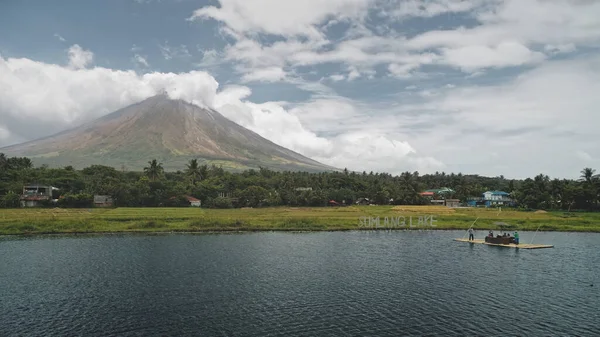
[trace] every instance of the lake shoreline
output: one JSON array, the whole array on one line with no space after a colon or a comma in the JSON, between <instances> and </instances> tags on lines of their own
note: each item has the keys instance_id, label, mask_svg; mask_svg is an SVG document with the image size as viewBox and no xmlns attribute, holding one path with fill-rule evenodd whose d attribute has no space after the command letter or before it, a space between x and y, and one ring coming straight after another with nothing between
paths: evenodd
<instances>
[{"instance_id":1,"label":"lake shoreline","mask_svg":"<svg viewBox=\"0 0 600 337\"><path fill-rule=\"evenodd\" d=\"M472 226L477 232L492 230L499 231L498 223L514 224L516 230L523 232L531 231L550 232L581 232L596 233L600 232L600 213L580 212L529 212L516 210L478 209L453 209L442 206L353 206L349 207L278 207L246 209L160 208L49 209L18 209L0 210L0 235L119 233L177 233L274 232L368 231L465 230Z\"/></svg>"},{"instance_id":2,"label":"lake shoreline","mask_svg":"<svg viewBox=\"0 0 600 337\"><path fill-rule=\"evenodd\" d=\"M174 229L168 230L132 230L110 231L72 231L50 232L33 232L11 233L0 233L0 237L23 237L46 236L86 236L137 235L158 235L181 234L195 235L198 234L236 234L259 233L315 233L338 232L379 232L383 231L422 232L453 231L459 231L464 232L466 237L467 228L418 228L342 228L320 229L301 229L253 228L218 228L189 230L178 230ZM581 230L577 231L569 230L538 230L537 233L600 233L600 230ZM535 233L537 230L517 230L521 233ZM480 228L475 232L486 232L491 229Z\"/></svg>"}]
</instances>

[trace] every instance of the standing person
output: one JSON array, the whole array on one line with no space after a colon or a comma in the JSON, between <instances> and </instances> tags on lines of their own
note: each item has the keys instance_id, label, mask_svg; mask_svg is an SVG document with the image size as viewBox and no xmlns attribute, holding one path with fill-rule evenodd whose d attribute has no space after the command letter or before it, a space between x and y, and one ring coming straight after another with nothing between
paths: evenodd
<instances>
[{"instance_id":1,"label":"standing person","mask_svg":"<svg viewBox=\"0 0 600 337\"><path fill-rule=\"evenodd\" d=\"M517 244L518 246L519 242L519 236L518 232L515 231L514 236L514 240L516 245Z\"/></svg>"},{"instance_id":2,"label":"standing person","mask_svg":"<svg viewBox=\"0 0 600 337\"><path fill-rule=\"evenodd\" d=\"M472 228L469 228L469 241L473 240L474 239L473 230Z\"/></svg>"}]
</instances>

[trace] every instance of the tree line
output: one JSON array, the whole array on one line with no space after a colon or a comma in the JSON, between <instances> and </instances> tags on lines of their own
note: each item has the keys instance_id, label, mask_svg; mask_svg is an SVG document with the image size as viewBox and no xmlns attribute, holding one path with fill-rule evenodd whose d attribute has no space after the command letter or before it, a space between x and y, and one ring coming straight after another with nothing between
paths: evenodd
<instances>
[{"instance_id":1,"label":"tree line","mask_svg":"<svg viewBox=\"0 0 600 337\"><path fill-rule=\"evenodd\" d=\"M197 159L191 160L183 171L165 172L161 163L154 159L140 172L118 170L109 166L93 165L78 171L69 165L62 168L34 167L30 159L21 157L10 157L0 154L0 207L18 207L20 194L24 185L34 183L54 186L60 189L59 205L67 207L92 207L93 195L107 195L112 198L115 206L128 207L188 206L185 196L191 196L201 200L203 207L221 208L275 206L326 206L330 200L350 205L364 198L375 204L414 205L426 204L430 201L419 194L426 189L448 187L454 190L454 194L446 196L464 201L471 197L480 197L486 190L500 190L508 192L521 208L533 209L582 210L600 210L600 177L593 168L583 168L579 180L554 179L542 174L522 180L472 175L437 173L422 175L418 172L405 172L399 175L383 173L351 172L346 169L340 172L315 173L282 171L275 171L264 168L246 170L240 173L233 173L214 165L200 165Z\"/></svg>"}]
</instances>

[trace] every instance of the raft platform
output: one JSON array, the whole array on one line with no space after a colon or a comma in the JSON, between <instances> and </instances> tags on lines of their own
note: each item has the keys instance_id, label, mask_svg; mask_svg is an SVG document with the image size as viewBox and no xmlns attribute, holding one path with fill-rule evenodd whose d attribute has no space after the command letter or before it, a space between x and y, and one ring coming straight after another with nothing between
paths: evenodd
<instances>
[{"instance_id":1,"label":"raft platform","mask_svg":"<svg viewBox=\"0 0 600 337\"><path fill-rule=\"evenodd\" d=\"M534 249L551 248L555 247L553 245L535 244L531 244L521 243L517 245L515 244L497 244L485 242L485 240L479 239L470 240L466 239L454 239L454 241L463 242L483 244L493 246L507 247L511 248L524 249Z\"/></svg>"}]
</instances>

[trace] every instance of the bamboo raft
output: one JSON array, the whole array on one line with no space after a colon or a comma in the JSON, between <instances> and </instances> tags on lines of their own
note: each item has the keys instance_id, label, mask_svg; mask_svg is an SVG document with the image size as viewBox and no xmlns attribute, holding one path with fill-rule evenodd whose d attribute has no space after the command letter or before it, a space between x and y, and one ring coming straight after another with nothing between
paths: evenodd
<instances>
[{"instance_id":1,"label":"bamboo raft","mask_svg":"<svg viewBox=\"0 0 600 337\"><path fill-rule=\"evenodd\" d=\"M555 247L553 245L535 244L528 244L524 243L514 244L498 244L485 242L485 240L479 239L467 240L469 239L454 239L454 241L463 242L483 244L493 246L507 247L511 248L524 249L534 249L551 248Z\"/></svg>"}]
</instances>

